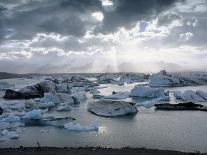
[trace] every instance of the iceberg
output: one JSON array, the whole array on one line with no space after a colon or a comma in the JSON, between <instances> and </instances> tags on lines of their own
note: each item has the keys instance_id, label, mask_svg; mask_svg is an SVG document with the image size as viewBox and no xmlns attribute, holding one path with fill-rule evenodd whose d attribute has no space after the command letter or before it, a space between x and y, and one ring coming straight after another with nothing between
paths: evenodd
<instances>
[{"instance_id":1,"label":"iceberg","mask_svg":"<svg viewBox=\"0 0 207 155\"><path fill-rule=\"evenodd\" d=\"M7 133L7 137L10 139L18 139L19 138L19 134L18 133L14 131L11 131Z\"/></svg>"},{"instance_id":2,"label":"iceberg","mask_svg":"<svg viewBox=\"0 0 207 155\"><path fill-rule=\"evenodd\" d=\"M69 94L65 93L57 93L58 98L59 96L60 103L66 103L75 104L75 100L73 96Z\"/></svg>"},{"instance_id":3,"label":"iceberg","mask_svg":"<svg viewBox=\"0 0 207 155\"><path fill-rule=\"evenodd\" d=\"M113 99L117 100L122 99L127 99L129 97L130 93L126 91L127 92L115 92L115 94L103 97L106 99Z\"/></svg>"},{"instance_id":4,"label":"iceberg","mask_svg":"<svg viewBox=\"0 0 207 155\"><path fill-rule=\"evenodd\" d=\"M183 101L196 103L197 102L202 102L207 101L207 93L199 90L195 92L191 90L187 90L182 93L179 91L174 92L174 96L175 96L177 100L183 100Z\"/></svg>"},{"instance_id":5,"label":"iceberg","mask_svg":"<svg viewBox=\"0 0 207 155\"><path fill-rule=\"evenodd\" d=\"M20 117L16 116L12 114L11 114L7 117L2 119L0 122L6 122L11 123L16 122L20 122Z\"/></svg>"},{"instance_id":6,"label":"iceberg","mask_svg":"<svg viewBox=\"0 0 207 155\"><path fill-rule=\"evenodd\" d=\"M59 107L58 106L57 111L64 111L77 110L77 108L75 108L70 105L72 103L61 103Z\"/></svg>"},{"instance_id":7,"label":"iceberg","mask_svg":"<svg viewBox=\"0 0 207 155\"><path fill-rule=\"evenodd\" d=\"M56 104L61 103L61 101L59 97L56 93L50 92L48 93L44 93L44 97L43 98L35 99L35 101L44 102L51 102Z\"/></svg>"},{"instance_id":8,"label":"iceberg","mask_svg":"<svg viewBox=\"0 0 207 155\"><path fill-rule=\"evenodd\" d=\"M31 119L42 119L43 118L42 114L42 110L38 109L39 110L34 110L30 111L25 114L24 118Z\"/></svg>"},{"instance_id":9,"label":"iceberg","mask_svg":"<svg viewBox=\"0 0 207 155\"><path fill-rule=\"evenodd\" d=\"M196 94L203 98L206 102L207 100L207 92L204 92L199 90L195 92L197 93Z\"/></svg>"},{"instance_id":10,"label":"iceberg","mask_svg":"<svg viewBox=\"0 0 207 155\"><path fill-rule=\"evenodd\" d=\"M162 88L154 88L146 87L138 85L136 85L131 91L130 96L133 97L137 97L148 98L152 98L165 97L164 89Z\"/></svg>"},{"instance_id":11,"label":"iceberg","mask_svg":"<svg viewBox=\"0 0 207 155\"><path fill-rule=\"evenodd\" d=\"M156 104L164 101L170 101L170 100L169 96L164 96L166 97L161 97L153 99L149 101L145 101L140 103L137 103L137 106L144 106L146 108L150 108Z\"/></svg>"},{"instance_id":12,"label":"iceberg","mask_svg":"<svg viewBox=\"0 0 207 155\"><path fill-rule=\"evenodd\" d=\"M57 84L56 87L56 92L59 93L69 93L69 89L67 85L68 84L66 84L60 83L62 84Z\"/></svg>"},{"instance_id":13,"label":"iceberg","mask_svg":"<svg viewBox=\"0 0 207 155\"><path fill-rule=\"evenodd\" d=\"M166 71L164 70L161 71L157 74L151 76L150 79L149 85L152 87L170 87L181 86L183 85L182 81L178 78L172 77L172 75L168 75Z\"/></svg>"},{"instance_id":14,"label":"iceberg","mask_svg":"<svg viewBox=\"0 0 207 155\"><path fill-rule=\"evenodd\" d=\"M5 110L6 109L16 110L20 110L25 109L25 101L21 100L2 100L1 102L0 100L0 104L1 108Z\"/></svg>"},{"instance_id":15,"label":"iceberg","mask_svg":"<svg viewBox=\"0 0 207 155\"><path fill-rule=\"evenodd\" d=\"M98 126L99 128L98 123L99 122L95 121L90 124L91 125L85 126L81 125L78 123L71 122L64 125L64 128L71 131L91 131L98 130Z\"/></svg>"},{"instance_id":16,"label":"iceberg","mask_svg":"<svg viewBox=\"0 0 207 155\"><path fill-rule=\"evenodd\" d=\"M96 102L93 102L89 103L87 107L88 111L89 111L97 115L104 116L120 116L128 114L135 113L137 112L137 108L136 108L134 103L122 101L100 100Z\"/></svg>"},{"instance_id":17,"label":"iceberg","mask_svg":"<svg viewBox=\"0 0 207 155\"><path fill-rule=\"evenodd\" d=\"M182 94L182 98L184 101L193 102L204 102L205 100L200 96L193 91L191 90L187 90Z\"/></svg>"}]
</instances>

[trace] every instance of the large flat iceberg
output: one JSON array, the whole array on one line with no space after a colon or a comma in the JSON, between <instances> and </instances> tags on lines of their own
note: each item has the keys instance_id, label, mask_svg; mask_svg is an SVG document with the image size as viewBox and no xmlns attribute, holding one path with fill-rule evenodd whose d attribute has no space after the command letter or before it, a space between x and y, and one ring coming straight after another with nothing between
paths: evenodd
<instances>
[{"instance_id":1,"label":"large flat iceberg","mask_svg":"<svg viewBox=\"0 0 207 155\"><path fill-rule=\"evenodd\" d=\"M137 85L131 90L130 96L133 97L137 97L148 98L152 98L165 97L164 89L162 88L153 88Z\"/></svg>"}]
</instances>

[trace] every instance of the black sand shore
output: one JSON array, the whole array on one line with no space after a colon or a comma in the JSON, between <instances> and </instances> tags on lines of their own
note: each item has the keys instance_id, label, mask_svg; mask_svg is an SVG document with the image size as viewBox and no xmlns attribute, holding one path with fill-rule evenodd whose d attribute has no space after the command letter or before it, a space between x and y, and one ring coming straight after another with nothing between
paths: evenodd
<instances>
[{"instance_id":1,"label":"black sand shore","mask_svg":"<svg viewBox=\"0 0 207 155\"><path fill-rule=\"evenodd\" d=\"M38 154L43 155L98 155L135 155L133 154L142 155L187 155L203 155L205 154L197 153L187 153L175 151L163 150L150 149L140 148L125 148L117 149L93 147L73 148L65 148L45 147L34 147L30 148L30 147L25 148L22 147L18 148L6 148L0 149L0 155L34 155Z\"/></svg>"}]
</instances>

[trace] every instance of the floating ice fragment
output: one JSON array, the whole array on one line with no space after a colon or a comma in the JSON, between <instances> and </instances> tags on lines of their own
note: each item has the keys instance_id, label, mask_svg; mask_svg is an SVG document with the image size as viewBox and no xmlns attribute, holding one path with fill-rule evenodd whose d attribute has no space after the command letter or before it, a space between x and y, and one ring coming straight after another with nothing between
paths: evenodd
<instances>
[{"instance_id":1,"label":"floating ice fragment","mask_svg":"<svg viewBox=\"0 0 207 155\"><path fill-rule=\"evenodd\" d=\"M88 126L84 126L78 123L71 122L64 125L64 128L68 129L66 130L75 131L91 131L98 130L98 123L99 122L95 121L93 122L89 125Z\"/></svg>"}]
</instances>

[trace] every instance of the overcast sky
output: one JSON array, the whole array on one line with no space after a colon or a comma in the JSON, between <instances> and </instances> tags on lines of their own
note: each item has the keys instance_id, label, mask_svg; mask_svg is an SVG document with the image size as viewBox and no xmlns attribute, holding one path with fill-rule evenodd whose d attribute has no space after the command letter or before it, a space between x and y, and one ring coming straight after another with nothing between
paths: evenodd
<instances>
[{"instance_id":1,"label":"overcast sky","mask_svg":"<svg viewBox=\"0 0 207 155\"><path fill-rule=\"evenodd\" d=\"M161 69L165 69L169 71L207 71L207 0L0 0L0 71L23 73L31 73L35 72L42 73L79 72L120 72L124 71L141 72L156 72Z\"/></svg>"}]
</instances>

